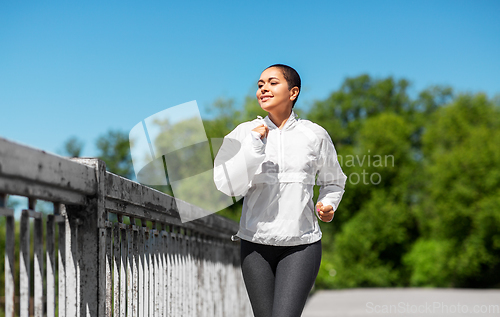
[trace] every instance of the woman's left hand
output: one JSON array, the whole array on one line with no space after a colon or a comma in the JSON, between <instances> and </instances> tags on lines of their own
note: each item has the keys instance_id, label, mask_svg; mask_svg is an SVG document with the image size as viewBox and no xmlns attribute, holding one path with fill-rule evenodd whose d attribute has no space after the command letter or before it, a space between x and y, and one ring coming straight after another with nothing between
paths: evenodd
<instances>
[{"instance_id":1,"label":"woman's left hand","mask_svg":"<svg viewBox=\"0 0 500 317\"><path fill-rule=\"evenodd\" d=\"M316 206L316 209L318 213L321 220L325 222L329 222L333 219L334 215L334 211L332 206L331 205L323 206L324 205L320 202L318 202Z\"/></svg>"}]
</instances>

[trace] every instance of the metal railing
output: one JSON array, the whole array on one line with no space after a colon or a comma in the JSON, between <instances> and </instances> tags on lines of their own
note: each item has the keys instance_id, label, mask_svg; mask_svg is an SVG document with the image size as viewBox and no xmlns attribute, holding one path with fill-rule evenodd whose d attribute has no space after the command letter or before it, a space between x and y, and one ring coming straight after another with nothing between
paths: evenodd
<instances>
[{"instance_id":1,"label":"metal railing","mask_svg":"<svg viewBox=\"0 0 500 317\"><path fill-rule=\"evenodd\" d=\"M251 316L251 310L239 267L239 245L229 239L238 229L236 223L215 214L186 223L180 221L175 200L171 196L108 172L103 161L95 159L68 159L14 143L0 138L0 217L5 217L5 316L38 316ZM6 207L7 194L28 197L28 207L22 211L19 221L15 219L13 210ZM37 199L53 203L54 211L48 215L34 210ZM198 207L186 205L196 213Z\"/></svg>"}]
</instances>

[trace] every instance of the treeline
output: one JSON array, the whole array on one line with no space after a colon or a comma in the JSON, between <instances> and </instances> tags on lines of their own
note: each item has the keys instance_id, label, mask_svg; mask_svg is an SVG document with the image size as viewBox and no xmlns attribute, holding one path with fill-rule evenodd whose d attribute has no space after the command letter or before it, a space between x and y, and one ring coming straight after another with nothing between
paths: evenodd
<instances>
[{"instance_id":1,"label":"treeline","mask_svg":"<svg viewBox=\"0 0 500 317\"><path fill-rule=\"evenodd\" d=\"M348 79L325 100L317 101L306 111L295 109L300 117L318 123L328 131L336 147L343 170L348 177L344 197L332 223L321 223L323 234L323 259L316 285L321 288L420 286L445 287L500 287L500 99L490 99L484 94L455 94L450 87L430 87L413 96L409 92L410 82L392 78L376 79L364 75ZM209 110L213 119L204 121L208 138L222 138L241 122L267 115L259 106L255 98L247 97L240 107L233 100L216 100ZM127 132L110 131L96 140L100 158L104 159L109 170L129 178L133 176ZM64 146L63 154L78 157L82 144L73 137ZM241 201L219 213L237 221L241 213ZM168 185L158 189L171 194Z\"/></svg>"},{"instance_id":2,"label":"treeline","mask_svg":"<svg viewBox=\"0 0 500 317\"><path fill-rule=\"evenodd\" d=\"M366 163L353 166L343 166L350 181L333 226L321 226L327 234L325 241L326 251L319 281L323 287L396 286L470 287L500 287L500 110L498 101L489 100L484 94L454 94L450 88L436 87L424 90L414 99L408 93L408 82L404 80L395 81L391 78L375 80L366 75L355 78L347 79L339 90L332 93L328 99L315 104L306 117L327 128L341 155L370 155L393 156L394 166L370 166ZM352 176L363 172L380 175L380 184L354 184Z\"/></svg>"}]
</instances>

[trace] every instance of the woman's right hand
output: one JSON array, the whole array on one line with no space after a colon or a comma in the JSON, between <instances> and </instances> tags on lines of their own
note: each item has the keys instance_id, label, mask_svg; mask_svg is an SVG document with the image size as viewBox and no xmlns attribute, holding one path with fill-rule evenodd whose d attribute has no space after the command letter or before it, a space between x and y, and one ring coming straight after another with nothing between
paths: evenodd
<instances>
[{"instance_id":1,"label":"woman's right hand","mask_svg":"<svg viewBox=\"0 0 500 317\"><path fill-rule=\"evenodd\" d=\"M261 135L261 139L267 136L269 132L269 128L263 124L259 125L261 126L258 126L251 131L253 131L257 132Z\"/></svg>"}]
</instances>

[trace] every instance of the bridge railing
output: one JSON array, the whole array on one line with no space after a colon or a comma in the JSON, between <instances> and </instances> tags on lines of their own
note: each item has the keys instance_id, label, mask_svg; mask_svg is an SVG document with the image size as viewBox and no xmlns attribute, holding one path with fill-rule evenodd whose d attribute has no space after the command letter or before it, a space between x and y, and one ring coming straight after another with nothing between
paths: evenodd
<instances>
[{"instance_id":1,"label":"bridge railing","mask_svg":"<svg viewBox=\"0 0 500 317\"><path fill-rule=\"evenodd\" d=\"M230 236L237 231L237 224L215 214L186 223L181 223L175 200L171 196L108 172L103 161L95 159L68 159L14 143L0 138L0 217L4 217L5 228L5 298L5 316L12 316L133 316L251 316L251 310L239 267L239 245L231 241ZM15 219L13 210L6 207L7 194L28 197L28 207L22 211L19 221ZM34 210L37 199L53 203L53 213L47 215ZM198 207L185 204L196 214Z\"/></svg>"}]
</instances>

